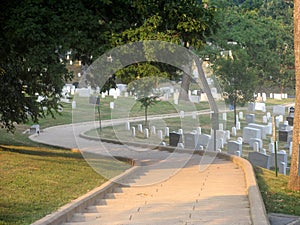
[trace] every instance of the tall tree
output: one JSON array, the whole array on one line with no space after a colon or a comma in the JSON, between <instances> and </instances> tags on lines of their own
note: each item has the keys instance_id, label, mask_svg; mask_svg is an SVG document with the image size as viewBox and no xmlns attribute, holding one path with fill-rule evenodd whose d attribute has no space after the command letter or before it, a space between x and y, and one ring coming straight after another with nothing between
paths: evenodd
<instances>
[{"instance_id":1,"label":"tall tree","mask_svg":"<svg viewBox=\"0 0 300 225\"><path fill-rule=\"evenodd\" d=\"M290 189L295 190L300 190L300 158L299 154L300 140L300 0L294 0L294 36L295 60L296 82L296 89L295 110L294 119L293 136L293 140L291 165L289 181L288 185Z\"/></svg>"},{"instance_id":2,"label":"tall tree","mask_svg":"<svg viewBox=\"0 0 300 225\"><path fill-rule=\"evenodd\" d=\"M217 17L220 22L220 28L214 36L210 37L217 56L221 50L233 50L232 43L236 43L241 48L247 50L251 66L256 72L260 81L257 88L260 91L268 91L266 87L270 87L269 92L274 91L275 87L279 91L287 91L286 88L292 88L294 84L294 66L293 39L292 10L293 6L292 1L286 2L276 0L264 1L250 1L231 2L226 5L221 9L218 12ZM212 54L209 59L213 60ZM217 1L216 4L222 4Z\"/></svg>"},{"instance_id":3,"label":"tall tree","mask_svg":"<svg viewBox=\"0 0 300 225\"><path fill-rule=\"evenodd\" d=\"M37 123L39 118L49 113L53 115L58 108L62 86L72 78L72 74L66 70L66 54L69 53L70 59L80 59L83 65L89 65L99 56L111 47L110 39L112 32L120 32L134 25L139 15L133 8L130 0L116 0L112 1L104 0L67 0L61 1L55 0L51 1L13 0L3 0L1 4L0 25L0 95L5 97L0 99L0 126L13 130L15 123L23 123L32 120ZM43 97L43 101L37 101L38 95Z\"/></svg>"},{"instance_id":4,"label":"tall tree","mask_svg":"<svg viewBox=\"0 0 300 225\"><path fill-rule=\"evenodd\" d=\"M169 41L180 44L187 48L198 48L203 44L205 37L217 28L217 23L214 17L215 11L216 9L212 6L205 4L203 4L196 0L190 1L185 0L173 1L164 1L156 0L152 1L142 0L132 1L134 6L141 15L143 15L142 20L144 21L141 26L132 27L120 35L116 35L119 42L114 42L118 44L123 44L129 41L154 40L152 39L158 40ZM189 74L183 74L182 81L180 98L183 99L188 100L188 91L190 82L190 78ZM191 59L186 59L186 61L181 63L186 64L187 70L191 71L192 65Z\"/></svg>"}]
</instances>

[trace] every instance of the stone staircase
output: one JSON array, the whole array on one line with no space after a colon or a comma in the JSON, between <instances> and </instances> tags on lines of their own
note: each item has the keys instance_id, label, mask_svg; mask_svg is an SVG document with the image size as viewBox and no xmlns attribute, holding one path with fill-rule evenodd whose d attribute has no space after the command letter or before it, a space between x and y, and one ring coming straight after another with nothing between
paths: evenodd
<instances>
[{"instance_id":1,"label":"stone staircase","mask_svg":"<svg viewBox=\"0 0 300 225\"><path fill-rule=\"evenodd\" d=\"M175 159L168 167L162 167L150 170L141 168L138 173L130 177L126 185L121 185L113 189L111 193L106 194L104 198L97 199L93 205L87 207L84 211L74 214L72 218L67 222L62 225L148 225L174 225L178 224L189 225L207 224L242 225L252 224L250 213L249 203L243 170L232 162L217 158L203 172L199 168L199 162L200 156L194 156L182 169L159 182L156 182L159 176L163 177L170 167L178 165Z\"/></svg>"}]
</instances>

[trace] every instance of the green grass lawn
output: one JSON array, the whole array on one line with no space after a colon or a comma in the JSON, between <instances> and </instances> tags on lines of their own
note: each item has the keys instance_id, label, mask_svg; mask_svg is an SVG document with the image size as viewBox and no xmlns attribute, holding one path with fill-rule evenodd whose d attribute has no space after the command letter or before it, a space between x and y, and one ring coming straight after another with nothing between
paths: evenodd
<instances>
[{"instance_id":1,"label":"green grass lawn","mask_svg":"<svg viewBox=\"0 0 300 225\"><path fill-rule=\"evenodd\" d=\"M80 153L62 149L45 148L37 147L24 147L2 146L0 149L0 169L1 173L0 186L0 224L29 224L42 217L54 211L59 207L84 194L96 187L104 183L107 179L94 171L83 158ZM112 170L116 175L131 167L127 164L123 163L117 163L105 158L97 160L100 165L107 165L107 169L111 174Z\"/></svg>"},{"instance_id":2,"label":"green grass lawn","mask_svg":"<svg viewBox=\"0 0 300 225\"><path fill-rule=\"evenodd\" d=\"M287 214L296 215L300 216L300 191L292 191L287 188L288 182L289 177L281 174L279 174L277 178L274 171L267 170L262 168L256 167L255 170L256 175L259 187L268 213L280 213Z\"/></svg>"}]
</instances>

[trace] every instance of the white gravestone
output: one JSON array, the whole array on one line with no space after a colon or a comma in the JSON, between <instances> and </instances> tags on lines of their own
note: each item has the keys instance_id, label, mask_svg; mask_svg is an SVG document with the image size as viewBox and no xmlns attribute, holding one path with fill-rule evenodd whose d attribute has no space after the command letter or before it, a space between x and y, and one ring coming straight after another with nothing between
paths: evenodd
<instances>
[{"instance_id":1,"label":"white gravestone","mask_svg":"<svg viewBox=\"0 0 300 225\"><path fill-rule=\"evenodd\" d=\"M156 135L156 127L155 126L151 126L151 134Z\"/></svg>"},{"instance_id":2,"label":"white gravestone","mask_svg":"<svg viewBox=\"0 0 300 225\"><path fill-rule=\"evenodd\" d=\"M286 175L287 165L285 162L281 162L278 166L278 172L284 175Z\"/></svg>"},{"instance_id":3,"label":"white gravestone","mask_svg":"<svg viewBox=\"0 0 300 225\"><path fill-rule=\"evenodd\" d=\"M249 152L248 157L248 159L252 165L262 167L268 169L270 168L270 160L269 156L259 152Z\"/></svg>"},{"instance_id":4,"label":"white gravestone","mask_svg":"<svg viewBox=\"0 0 300 225\"><path fill-rule=\"evenodd\" d=\"M244 127L243 130L243 139L244 143L249 143L250 139L253 138L257 138L261 139L261 130L256 128L248 127Z\"/></svg>"},{"instance_id":5,"label":"white gravestone","mask_svg":"<svg viewBox=\"0 0 300 225\"><path fill-rule=\"evenodd\" d=\"M223 123L220 123L219 126L219 130L223 130Z\"/></svg>"},{"instance_id":6,"label":"white gravestone","mask_svg":"<svg viewBox=\"0 0 300 225\"><path fill-rule=\"evenodd\" d=\"M243 119L243 112L239 112L239 119Z\"/></svg>"},{"instance_id":7,"label":"white gravestone","mask_svg":"<svg viewBox=\"0 0 300 225\"><path fill-rule=\"evenodd\" d=\"M237 122L236 125L236 129L238 130L242 129L241 128L240 122Z\"/></svg>"},{"instance_id":8,"label":"white gravestone","mask_svg":"<svg viewBox=\"0 0 300 225\"><path fill-rule=\"evenodd\" d=\"M258 152L259 152L259 144L256 142L254 142L252 148L253 146L253 151Z\"/></svg>"},{"instance_id":9,"label":"white gravestone","mask_svg":"<svg viewBox=\"0 0 300 225\"><path fill-rule=\"evenodd\" d=\"M246 114L245 117L247 123L255 123L255 114Z\"/></svg>"},{"instance_id":10,"label":"white gravestone","mask_svg":"<svg viewBox=\"0 0 300 225\"><path fill-rule=\"evenodd\" d=\"M159 139L162 140L163 140L163 134L162 130L158 130L157 134Z\"/></svg>"},{"instance_id":11,"label":"white gravestone","mask_svg":"<svg viewBox=\"0 0 300 225\"><path fill-rule=\"evenodd\" d=\"M237 135L237 131L236 127L232 127L232 136L236 137L235 136Z\"/></svg>"},{"instance_id":12,"label":"white gravestone","mask_svg":"<svg viewBox=\"0 0 300 225\"><path fill-rule=\"evenodd\" d=\"M269 144L269 151L270 153L274 153L275 149L274 142L270 143Z\"/></svg>"},{"instance_id":13,"label":"white gravestone","mask_svg":"<svg viewBox=\"0 0 300 225\"><path fill-rule=\"evenodd\" d=\"M242 143L241 143L237 141L229 141L227 145L228 150L228 154L235 155L236 155L236 153L238 150L241 154L242 152Z\"/></svg>"},{"instance_id":14,"label":"white gravestone","mask_svg":"<svg viewBox=\"0 0 300 225\"><path fill-rule=\"evenodd\" d=\"M114 102L110 102L110 109L114 109Z\"/></svg>"},{"instance_id":15,"label":"white gravestone","mask_svg":"<svg viewBox=\"0 0 300 225\"><path fill-rule=\"evenodd\" d=\"M183 143L178 143L177 146L177 148L182 149L184 149L184 147Z\"/></svg>"},{"instance_id":16,"label":"white gravestone","mask_svg":"<svg viewBox=\"0 0 300 225\"><path fill-rule=\"evenodd\" d=\"M286 152L282 152L281 151L277 152L277 165L278 167L281 162L287 163L287 156ZM270 167L275 167L275 153L271 153L270 158Z\"/></svg>"},{"instance_id":17,"label":"white gravestone","mask_svg":"<svg viewBox=\"0 0 300 225\"><path fill-rule=\"evenodd\" d=\"M264 124L268 123L268 119L266 115L264 115L263 118L263 123L266 123Z\"/></svg>"},{"instance_id":18,"label":"white gravestone","mask_svg":"<svg viewBox=\"0 0 300 225\"><path fill-rule=\"evenodd\" d=\"M258 143L258 148L261 149L262 149L263 145L263 143L261 139L257 138L251 138L249 141L249 146L253 148L254 143Z\"/></svg>"},{"instance_id":19,"label":"white gravestone","mask_svg":"<svg viewBox=\"0 0 300 225\"><path fill-rule=\"evenodd\" d=\"M266 127L266 134L268 135L272 135L273 129L272 124L270 121Z\"/></svg>"},{"instance_id":20,"label":"white gravestone","mask_svg":"<svg viewBox=\"0 0 300 225\"><path fill-rule=\"evenodd\" d=\"M131 136L133 137L137 136L136 135L135 127L132 127L131 130Z\"/></svg>"},{"instance_id":21,"label":"white gravestone","mask_svg":"<svg viewBox=\"0 0 300 225\"><path fill-rule=\"evenodd\" d=\"M168 137L169 137L169 127L165 127L165 136Z\"/></svg>"},{"instance_id":22,"label":"white gravestone","mask_svg":"<svg viewBox=\"0 0 300 225\"><path fill-rule=\"evenodd\" d=\"M238 137L237 140L238 142L243 143L243 138L242 137Z\"/></svg>"},{"instance_id":23,"label":"white gravestone","mask_svg":"<svg viewBox=\"0 0 300 225\"><path fill-rule=\"evenodd\" d=\"M270 120L271 116L271 113L269 112L268 111L266 115L268 120Z\"/></svg>"},{"instance_id":24,"label":"white gravestone","mask_svg":"<svg viewBox=\"0 0 300 225\"><path fill-rule=\"evenodd\" d=\"M265 102L266 102L267 96L266 98L266 93L262 93L262 101Z\"/></svg>"},{"instance_id":25,"label":"white gravestone","mask_svg":"<svg viewBox=\"0 0 300 225\"><path fill-rule=\"evenodd\" d=\"M257 124L253 123L249 123L248 126L249 127L256 128L261 130L262 139L266 139L267 131L267 127L264 125Z\"/></svg>"},{"instance_id":26,"label":"white gravestone","mask_svg":"<svg viewBox=\"0 0 300 225\"><path fill-rule=\"evenodd\" d=\"M285 106L279 105L275 105L277 106L273 106L273 114L276 115L285 115Z\"/></svg>"},{"instance_id":27,"label":"white gravestone","mask_svg":"<svg viewBox=\"0 0 300 225\"><path fill-rule=\"evenodd\" d=\"M145 128L144 131L144 136L147 140L149 137L149 132L148 128Z\"/></svg>"},{"instance_id":28,"label":"white gravestone","mask_svg":"<svg viewBox=\"0 0 300 225\"><path fill-rule=\"evenodd\" d=\"M248 104L248 111L255 111L255 103L251 102Z\"/></svg>"},{"instance_id":29,"label":"white gravestone","mask_svg":"<svg viewBox=\"0 0 300 225\"><path fill-rule=\"evenodd\" d=\"M125 130L129 131L130 129L130 122L126 122L125 125Z\"/></svg>"},{"instance_id":30,"label":"white gravestone","mask_svg":"<svg viewBox=\"0 0 300 225\"><path fill-rule=\"evenodd\" d=\"M138 132L142 133L143 132L143 128L142 124L138 124L137 127L138 125Z\"/></svg>"},{"instance_id":31,"label":"white gravestone","mask_svg":"<svg viewBox=\"0 0 300 225\"><path fill-rule=\"evenodd\" d=\"M211 138L211 136L206 134L200 134L198 137L197 147L199 148L201 145L204 149L205 148L207 147L209 142Z\"/></svg>"}]
</instances>

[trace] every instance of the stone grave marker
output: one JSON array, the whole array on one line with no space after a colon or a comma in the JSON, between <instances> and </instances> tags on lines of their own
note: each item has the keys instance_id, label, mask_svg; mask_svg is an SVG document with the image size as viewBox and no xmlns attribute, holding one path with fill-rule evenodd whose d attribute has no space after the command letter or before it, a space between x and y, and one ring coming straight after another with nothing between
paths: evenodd
<instances>
[{"instance_id":1,"label":"stone grave marker","mask_svg":"<svg viewBox=\"0 0 300 225\"><path fill-rule=\"evenodd\" d=\"M158 130L157 133L158 138L162 141L164 137L163 138L163 134L162 130Z\"/></svg>"},{"instance_id":2,"label":"stone grave marker","mask_svg":"<svg viewBox=\"0 0 300 225\"><path fill-rule=\"evenodd\" d=\"M275 149L275 147L274 142L270 142L272 143L269 143L269 151L270 153L274 153Z\"/></svg>"},{"instance_id":3,"label":"stone grave marker","mask_svg":"<svg viewBox=\"0 0 300 225\"><path fill-rule=\"evenodd\" d=\"M198 136L197 147L198 149L201 145L203 148L207 148L209 142L211 138L211 136L207 134L201 134Z\"/></svg>"},{"instance_id":4,"label":"stone grave marker","mask_svg":"<svg viewBox=\"0 0 300 225\"><path fill-rule=\"evenodd\" d=\"M253 151L258 152L259 152L259 144L256 142L254 142L252 146L253 150Z\"/></svg>"},{"instance_id":5,"label":"stone grave marker","mask_svg":"<svg viewBox=\"0 0 300 225\"><path fill-rule=\"evenodd\" d=\"M135 127L132 127L131 130L131 136L134 137L136 136L136 132Z\"/></svg>"},{"instance_id":6,"label":"stone grave marker","mask_svg":"<svg viewBox=\"0 0 300 225\"><path fill-rule=\"evenodd\" d=\"M269 156L259 152L249 152L248 157L248 159L253 166L257 166L262 167L268 169L270 169L270 158Z\"/></svg>"},{"instance_id":7,"label":"stone grave marker","mask_svg":"<svg viewBox=\"0 0 300 225\"><path fill-rule=\"evenodd\" d=\"M236 155L236 152L239 151L241 155L242 151L242 143L241 143L237 141L228 141L227 148L228 154L235 155Z\"/></svg>"},{"instance_id":8,"label":"stone grave marker","mask_svg":"<svg viewBox=\"0 0 300 225\"><path fill-rule=\"evenodd\" d=\"M232 136L236 137L235 136L237 135L237 131L236 127L232 127Z\"/></svg>"},{"instance_id":9,"label":"stone grave marker","mask_svg":"<svg viewBox=\"0 0 300 225\"><path fill-rule=\"evenodd\" d=\"M114 109L114 102L110 102L110 109Z\"/></svg>"},{"instance_id":10,"label":"stone grave marker","mask_svg":"<svg viewBox=\"0 0 300 225\"><path fill-rule=\"evenodd\" d=\"M151 128L150 132L151 130L151 134L156 135L156 127L155 126L151 126L150 130Z\"/></svg>"},{"instance_id":11,"label":"stone grave marker","mask_svg":"<svg viewBox=\"0 0 300 225\"><path fill-rule=\"evenodd\" d=\"M144 130L144 136L147 140L149 137L149 130L150 129L146 128Z\"/></svg>"},{"instance_id":12,"label":"stone grave marker","mask_svg":"<svg viewBox=\"0 0 300 225\"><path fill-rule=\"evenodd\" d=\"M31 126L30 126L29 130L30 134L39 134L40 132L40 125L39 124L35 124Z\"/></svg>"},{"instance_id":13,"label":"stone grave marker","mask_svg":"<svg viewBox=\"0 0 300 225\"><path fill-rule=\"evenodd\" d=\"M198 136L196 133L186 133L182 136L184 136L184 145L186 148L195 149L196 149L197 146Z\"/></svg>"},{"instance_id":14,"label":"stone grave marker","mask_svg":"<svg viewBox=\"0 0 300 225\"><path fill-rule=\"evenodd\" d=\"M283 162L287 164L287 156L286 152L282 152L281 151L277 152L277 165L278 167L280 163ZM270 158L270 167L275 167L275 153L271 153Z\"/></svg>"},{"instance_id":15,"label":"stone grave marker","mask_svg":"<svg viewBox=\"0 0 300 225\"><path fill-rule=\"evenodd\" d=\"M165 127L165 136L168 137L169 137L169 127Z\"/></svg>"},{"instance_id":16,"label":"stone grave marker","mask_svg":"<svg viewBox=\"0 0 300 225\"><path fill-rule=\"evenodd\" d=\"M243 119L243 112L239 112L239 116L238 114L239 119Z\"/></svg>"},{"instance_id":17,"label":"stone grave marker","mask_svg":"<svg viewBox=\"0 0 300 225\"><path fill-rule=\"evenodd\" d=\"M278 165L278 172L284 175L286 175L287 166L286 163L282 162Z\"/></svg>"},{"instance_id":18,"label":"stone grave marker","mask_svg":"<svg viewBox=\"0 0 300 225\"><path fill-rule=\"evenodd\" d=\"M138 128L138 132L142 133L143 132L143 128L142 124L138 124L137 126Z\"/></svg>"},{"instance_id":19,"label":"stone grave marker","mask_svg":"<svg viewBox=\"0 0 300 225\"><path fill-rule=\"evenodd\" d=\"M250 139L252 138L256 138L261 139L261 130L256 128L248 127L244 127L243 130L243 139L244 143L249 143Z\"/></svg>"},{"instance_id":20,"label":"stone grave marker","mask_svg":"<svg viewBox=\"0 0 300 225\"><path fill-rule=\"evenodd\" d=\"M264 124L268 123L268 119L266 115L264 115L263 118L263 123L266 123Z\"/></svg>"},{"instance_id":21,"label":"stone grave marker","mask_svg":"<svg viewBox=\"0 0 300 225\"><path fill-rule=\"evenodd\" d=\"M169 134L169 145L175 147L179 144L177 143L182 143L182 134L176 132L172 132L170 133Z\"/></svg>"},{"instance_id":22,"label":"stone grave marker","mask_svg":"<svg viewBox=\"0 0 300 225\"><path fill-rule=\"evenodd\" d=\"M246 114L245 117L246 121L248 124L251 123L255 123L255 114Z\"/></svg>"},{"instance_id":23,"label":"stone grave marker","mask_svg":"<svg viewBox=\"0 0 300 225\"><path fill-rule=\"evenodd\" d=\"M125 130L129 131L130 129L130 122L126 122L125 125Z\"/></svg>"},{"instance_id":24,"label":"stone grave marker","mask_svg":"<svg viewBox=\"0 0 300 225\"><path fill-rule=\"evenodd\" d=\"M275 105L277 106L273 106L273 114L276 115L285 115L285 106L279 105Z\"/></svg>"},{"instance_id":25,"label":"stone grave marker","mask_svg":"<svg viewBox=\"0 0 300 225\"><path fill-rule=\"evenodd\" d=\"M254 102L250 102L248 105L248 111L255 111L255 103Z\"/></svg>"},{"instance_id":26,"label":"stone grave marker","mask_svg":"<svg viewBox=\"0 0 300 225\"><path fill-rule=\"evenodd\" d=\"M226 122L227 118L227 113L223 113L222 116L223 120L225 120Z\"/></svg>"},{"instance_id":27,"label":"stone grave marker","mask_svg":"<svg viewBox=\"0 0 300 225\"><path fill-rule=\"evenodd\" d=\"M255 129L260 129L261 131L261 137L262 139L266 139L267 131L267 127L264 125L257 124L253 123L249 123L248 126L248 127L257 128Z\"/></svg>"},{"instance_id":28,"label":"stone grave marker","mask_svg":"<svg viewBox=\"0 0 300 225\"><path fill-rule=\"evenodd\" d=\"M254 143L258 143L258 148L261 149L262 149L263 145L263 143L261 139L257 138L251 138L249 141L249 146L253 148L254 148Z\"/></svg>"}]
</instances>

